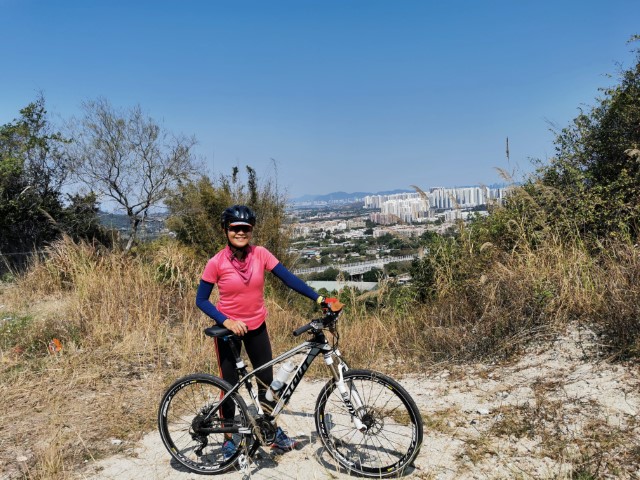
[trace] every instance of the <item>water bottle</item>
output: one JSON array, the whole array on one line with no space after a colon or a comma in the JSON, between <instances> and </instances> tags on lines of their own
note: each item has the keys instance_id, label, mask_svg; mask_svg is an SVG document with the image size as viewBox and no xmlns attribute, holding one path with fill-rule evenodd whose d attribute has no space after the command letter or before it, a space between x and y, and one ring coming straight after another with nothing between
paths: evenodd
<instances>
[{"instance_id":1,"label":"water bottle","mask_svg":"<svg viewBox=\"0 0 640 480\"><path fill-rule=\"evenodd\" d=\"M282 364L270 386L265 395L266 399L271 402L274 401L274 397L275 393L279 391L285 384L288 381L289 377L294 370L295 366L292 362L288 361Z\"/></svg>"}]
</instances>

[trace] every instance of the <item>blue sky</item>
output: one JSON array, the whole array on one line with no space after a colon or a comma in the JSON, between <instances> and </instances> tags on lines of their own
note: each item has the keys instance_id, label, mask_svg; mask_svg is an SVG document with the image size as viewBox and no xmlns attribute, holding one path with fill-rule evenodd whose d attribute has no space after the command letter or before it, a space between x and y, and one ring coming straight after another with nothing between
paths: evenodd
<instances>
[{"instance_id":1,"label":"blue sky","mask_svg":"<svg viewBox=\"0 0 640 480\"><path fill-rule=\"evenodd\" d=\"M580 106L593 105L599 88L614 83L618 64L628 68L635 59L626 40L640 32L640 2L636 0L580 1L458 1L368 0L91 1L0 0L0 40L3 46L0 80L0 123L11 121L41 90L51 113L61 120L80 114L80 102L105 96L115 107L139 106L173 132L197 136L197 152L211 174L229 173L232 167L250 165L262 176L276 176L279 183L292 197L338 191L376 191L400 188L489 184L501 180L494 167L530 172L530 158L548 159L554 154L550 123L565 127L577 114ZM511 163L505 160L505 138L509 136Z\"/></svg>"}]
</instances>

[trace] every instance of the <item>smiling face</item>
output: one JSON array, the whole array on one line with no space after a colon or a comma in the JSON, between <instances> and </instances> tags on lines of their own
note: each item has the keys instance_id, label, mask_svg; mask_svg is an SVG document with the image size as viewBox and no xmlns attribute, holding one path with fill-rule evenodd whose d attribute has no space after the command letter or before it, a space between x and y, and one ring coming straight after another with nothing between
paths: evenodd
<instances>
[{"instance_id":1,"label":"smiling face","mask_svg":"<svg viewBox=\"0 0 640 480\"><path fill-rule=\"evenodd\" d=\"M227 232L227 236L229 243L233 246L237 248L243 248L249 244L252 237L252 227L248 225L240 225L236 226L229 226Z\"/></svg>"}]
</instances>

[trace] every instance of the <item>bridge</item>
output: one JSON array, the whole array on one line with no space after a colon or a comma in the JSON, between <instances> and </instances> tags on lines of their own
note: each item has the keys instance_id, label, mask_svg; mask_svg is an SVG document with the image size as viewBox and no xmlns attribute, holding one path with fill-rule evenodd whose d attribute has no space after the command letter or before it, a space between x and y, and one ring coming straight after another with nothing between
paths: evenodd
<instances>
[{"instance_id":1,"label":"bridge","mask_svg":"<svg viewBox=\"0 0 640 480\"><path fill-rule=\"evenodd\" d=\"M347 272L351 275L355 275L362 274L374 268L382 269L386 263L401 262L411 261L419 257L417 254L392 257L386 257L362 262L346 264L335 264L299 269L292 271L297 275L301 275L321 272L329 268L333 268L338 270Z\"/></svg>"}]
</instances>

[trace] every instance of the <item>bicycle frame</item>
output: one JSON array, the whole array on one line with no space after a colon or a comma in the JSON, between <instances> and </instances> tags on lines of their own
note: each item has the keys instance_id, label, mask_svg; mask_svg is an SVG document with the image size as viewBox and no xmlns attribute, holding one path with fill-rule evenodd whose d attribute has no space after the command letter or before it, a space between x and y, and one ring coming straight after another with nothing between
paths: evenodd
<instances>
[{"instance_id":1,"label":"bicycle frame","mask_svg":"<svg viewBox=\"0 0 640 480\"><path fill-rule=\"evenodd\" d=\"M278 446L278 418L284 411L315 359L322 355L331 375L317 396L313 415L318 436L327 452L348 472L372 478L392 478L402 474L419 452L423 437L423 425L419 410L408 392L395 380L381 373L366 369L351 370L338 349L339 336L336 322L342 309L340 302L332 302L323 307L323 316L292 331L294 338L308 332L307 340L250 372L239 354L241 349L237 339L229 329L217 325L205 329L205 335L227 342L239 380L233 385L221 378L205 373L192 374L176 380L165 392L158 411L158 425L162 441L174 459L191 471L205 474L222 473L236 465L248 475L249 461L261 446ZM286 362L288 372L294 367L284 385L267 401L263 396L265 386L259 378L270 378L270 368ZM232 440L236 448L231 452L227 440ZM244 384L252 401L247 400L247 393L241 391ZM284 377L278 372L275 377L282 381Z\"/></svg>"},{"instance_id":2,"label":"bicycle frame","mask_svg":"<svg viewBox=\"0 0 640 480\"><path fill-rule=\"evenodd\" d=\"M343 378L343 372L348 369L338 349L330 346L322 330L314 333L312 339L301 344L280 355L249 373L235 346L231 342L230 346L236 361L236 368L240 377L237 383L223 396L215 407L210 410L204 419L208 419L232 394L239 393L240 388L244 385L249 393L260 417L265 413L260 403L257 392L253 387L251 380L256 374L281 362L306 351L307 355L296 368L291 380L282 390L270 416L272 423L287 405L297 387L317 356L323 353L325 363L331 371L341 396L351 415L357 428L361 430L366 429L358 417L357 410L363 405L356 392L347 390ZM203 429L203 433L251 433L239 428L226 427ZM227 341L230 336L220 338ZM333 356L338 359L337 366Z\"/></svg>"}]
</instances>

